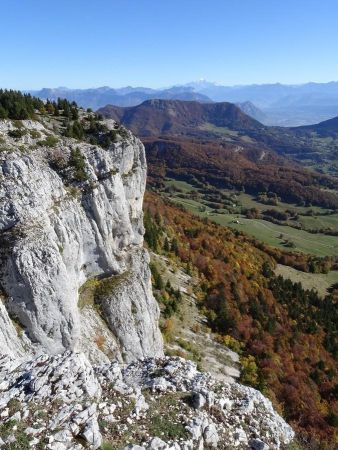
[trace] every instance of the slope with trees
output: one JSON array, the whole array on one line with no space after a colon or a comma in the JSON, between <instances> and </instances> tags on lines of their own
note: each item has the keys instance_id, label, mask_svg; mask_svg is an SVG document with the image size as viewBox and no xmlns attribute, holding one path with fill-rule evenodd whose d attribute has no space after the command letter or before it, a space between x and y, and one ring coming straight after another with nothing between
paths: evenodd
<instances>
[{"instance_id":1,"label":"slope with trees","mask_svg":"<svg viewBox=\"0 0 338 450\"><path fill-rule=\"evenodd\" d=\"M305 291L300 284L274 276L273 271L276 261L273 250L268 254L266 250L244 236L205 220L201 220L149 192L145 204L147 233L146 237L148 244L153 250L168 256L189 273L195 273L199 280L199 288L196 292L200 306L209 319L210 326L220 335L219 340L239 351L244 346L242 360L244 381L256 387L269 397L299 433L299 438L305 448L320 449L333 449L337 439L337 354L338 348L336 338L338 318L336 305L337 297L334 293L322 299L313 291Z\"/></svg>"}]
</instances>

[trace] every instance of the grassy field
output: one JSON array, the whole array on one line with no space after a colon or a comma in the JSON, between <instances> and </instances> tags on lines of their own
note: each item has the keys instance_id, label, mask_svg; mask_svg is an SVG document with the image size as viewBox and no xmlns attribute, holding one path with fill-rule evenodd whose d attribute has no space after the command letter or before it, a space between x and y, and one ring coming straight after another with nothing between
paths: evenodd
<instances>
[{"instance_id":1,"label":"grassy field","mask_svg":"<svg viewBox=\"0 0 338 450\"><path fill-rule=\"evenodd\" d=\"M286 279L290 279L294 282L300 282L304 289L315 290L323 297L328 293L327 290L331 285L338 282L338 271L332 271L327 274L318 274L306 273L302 272L290 267L278 264L275 270L275 274L281 276Z\"/></svg>"},{"instance_id":2,"label":"grassy field","mask_svg":"<svg viewBox=\"0 0 338 450\"><path fill-rule=\"evenodd\" d=\"M216 134L223 136L237 136L240 134L236 131L228 129L230 128L224 127L218 127L210 123L206 123L198 127L200 128L200 129L205 131L209 131Z\"/></svg>"},{"instance_id":3,"label":"grassy field","mask_svg":"<svg viewBox=\"0 0 338 450\"><path fill-rule=\"evenodd\" d=\"M205 131L210 132L223 138L223 140L227 140L231 142L238 142L238 137L241 141L242 140L249 143L255 143L255 140L251 138L247 135L244 135L237 131L229 129L230 128L224 127L219 127L214 125L210 123L206 123L198 127L202 130Z\"/></svg>"},{"instance_id":4,"label":"grassy field","mask_svg":"<svg viewBox=\"0 0 338 450\"><path fill-rule=\"evenodd\" d=\"M287 203L279 201L277 205L268 205L258 202L252 195L242 192L236 193L236 191L226 190L221 191L225 193L235 197L239 205L245 208L257 208L260 212L267 209L273 209L279 211L291 210L296 212L299 214L306 214L310 209L314 215L308 217L316 217L316 215L324 214L327 210L323 208L316 206L307 207L294 204ZM192 185L187 182L178 180L170 179L165 180L165 186L170 186L179 190L185 193L193 191L197 191L198 193L198 188ZM326 221L326 217L329 224L334 225L338 228L338 215L332 215L334 216L325 216L324 220ZM335 219L328 219L332 217Z\"/></svg>"},{"instance_id":5,"label":"grassy field","mask_svg":"<svg viewBox=\"0 0 338 450\"><path fill-rule=\"evenodd\" d=\"M190 184L184 181L169 179L165 182L165 185L169 187L173 187L176 189L178 189L185 193L192 191L197 191L197 188L194 187Z\"/></svg>"},{"instance_id":6,"label":"grassy field","mask_svg":"<svg viewBox=\"0 0 338 450\"><path fill-rule=\"evenodd\" d=\"M300 214L305 213L311 209L314 215L319 214L325 213L326 210L323 208L315 206L310 207L300 206L279 201L277 205L269 205L263 204L255 200L254 196L244 193L240 193L237 197L239 202L243 207L248 208L256 208L260 211L263 211L267 209L273 209L279 211L292 210ZM338 220L337 223L338 226Z\"/></svg>"},{"instance_id":7,"label":"grassy field","mask_svg":"<svg viewBox=\"0 0 338 450\"><path fill-rule=\"evenodd\" d=\"M298 221L307 228L309 229L328 228L338 229L338 214L331 214L333 215L317 216L300 216Z\"/></svg>"},{"instance_id":8,"label":"grassy field","mask_svg":"<svg viewBox=\"0 0 338 450\"><path fill-rule=\"evenodd\" d=\"M180 194L185 194L185 198L180 197L178 193L174 193L169 197L177 203L182 205L190 211L202 217L207 217L212 220L221 225L230 227L246 233L270 245L280 248L285 249L287 240L293 243L292 250L299 251L320 256L330 256L338 254L338 237L326 235L320 233L314 234L285 225L278 225L268 221L260 219L249 219L240 214L241 207L248 208L256 208L260 211L270 208L282 211L286 209L295 209L300 215L298 221L308 228L324 228L331 227L338 230L338 214L332 215L319 215L326 211L322 208L311 208L314 215L310 216L301 216L310 208L293 205L280 202L277 206L270 206L259 203L251 195L244 193L239 193L236 197L236 201L238 213L229 213L222 209L217 212L204 204L203 196L195 199L189 198L189 192L199 190L188 183L182 181L168 180L166 185L180 190ZM234 192L228 191L229 194Z\"/></svg>"},{"instance_id":9,"label":"grassy field","mask_svg":"<svg viewBox=\"0 0 338 450\"><path fill-rule=\"evenodd\" d=\"M265 205L257 201L249 194L242 193L237 196L239 204L246 208L255 208L261 212L267 209L271 209L283 212L286 210L292 210L299 214L298 220L290 223L291 225L297 223L308 229L332 228L338 230L338 214L323 215L327 210L316 206L308 207L304 207L280 202L275 206ZM313 215L306 215L311 210Z\"/></svg>"},{"instance_id":10,"label":"grassy field","mask_svg":"<svg viewBox=\"0 0 338 450\"><path fill-rule=\"evenodd\" d=\"M284 243L286 238L293 242L295 246L292 250L313 254L319 256L330 256L338 254L338 238L334 236L329 236L321 234L313 234L287 226L281 225L277 225L267 221L259 219L248 219L240 215L222 214L212 213L210 208L202 212L200 210L202 204L196 201L183 199L175 197L174 201L183 205L192 212L200 216L208 218L221 225L230 227L246 233L270 245L281 248L286 248Z\"/></svg>"}]
</instances>

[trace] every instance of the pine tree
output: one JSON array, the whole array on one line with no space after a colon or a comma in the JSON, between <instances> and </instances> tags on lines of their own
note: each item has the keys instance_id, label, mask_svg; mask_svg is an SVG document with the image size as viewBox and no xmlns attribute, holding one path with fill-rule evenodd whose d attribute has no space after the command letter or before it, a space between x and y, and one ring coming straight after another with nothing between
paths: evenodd
<instances>
[{"instance_id":1,"label":"pine tree","mask_svg":"<svg viewBox=\"0 0 338 450\"><path fill-rule=\"evenodd\" d=\"M71 110L71 115L73 120L78 120L79 117L78 110L76 107L73 107Z\"/></svg>"},{"instance_id":2,"label":"pine tree","mask_svg":"<svg viewBox=\"0 0 338 450\"><path fill-rule=\"evenodd\" d=\"M63 116L68 117L66 118L71 118L71 112L68 102L66 103L64 103L63 108Z\"/></svg>"},{"instance_id":3,"label":"pine tree","mask_svg":"<svg viewBox=\"0 0 338 450\"><path fill-rule=\"evenodd\" d=\"M54 114L54 107L52 103L48 100L47 99L45 110L46 108L47 113L50 114Z\"/></svg>"},{"instance_id":4,"label":"pine tree","mask_svg":"<svg viewBox=\"0 0 338 450\"><path fill-rule=\"evenodd\" d=\"M163 248L165 252L169 252L170 250L170 245L169 241L167 237L166 236L164 242L164 246Z\"/></svg>"},{"instance_id":5,"label":"pine tree","mask_svg":"<svg viewBox=\"0 0 338 450\"><path fill-rule=\"evenodd\" d=\"M179 248L177 239L175 237L172 241L171 246L171 251L177 255L178 253Z\"/></svg>"},{"instance_id":6,"label":"pine tree","mask_svg":"<svg viewBox=\"0 0 338 450\"><path fill-rule=\"evenodd\" d=\"M0 119L6 119L8 117L8 113L0 104Z\"/></svg>"}]
</instances>

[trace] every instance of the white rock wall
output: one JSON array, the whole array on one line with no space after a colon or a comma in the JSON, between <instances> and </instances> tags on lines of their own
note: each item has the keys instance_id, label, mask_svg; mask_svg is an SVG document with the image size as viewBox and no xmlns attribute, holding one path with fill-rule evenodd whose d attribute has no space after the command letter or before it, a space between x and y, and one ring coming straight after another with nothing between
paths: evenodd
<instances>
[{"instance_id":1,"label":"white rock wall","mask_svg":"<svg viewBox=\"0 0 338 450\"><path fill-rule=\"evenodd\" d=\"M142 203L146 180L146 164L143 144L129 133L128 138L115 144L108 150L71 139L61 138L55 149L22 150L0 154L0 282L3 290L5 309L22 324L32 343L53 354L81 346L81 336L80 315L78 307L78 289L87 280L96 276L107 277L127 271L133 273L138 281L133 283L133 291L119 291L119 302L133 302L141 312L137 320L122 325L124 332L117 335L121 349L128 359L134 357L162 355L162 341L158 326L158 307L152 295L147 259L142 257L143 231ZM59 174L51 168L50 161L56 151L68 158L71 148L79 147L86 160L86 169L89 179L86 183L75 183L67 187ZM116 334L118 328L115 323L126 321L121 309L105 308L105 320ZM0 328L0 343L8 341L9 326ZM0 136L7 141L6 123L2 122ZM0 352L10 352L5 345L0 347ZM113 314L123 314L120 318Z\"/></svg>"}]
</instances>

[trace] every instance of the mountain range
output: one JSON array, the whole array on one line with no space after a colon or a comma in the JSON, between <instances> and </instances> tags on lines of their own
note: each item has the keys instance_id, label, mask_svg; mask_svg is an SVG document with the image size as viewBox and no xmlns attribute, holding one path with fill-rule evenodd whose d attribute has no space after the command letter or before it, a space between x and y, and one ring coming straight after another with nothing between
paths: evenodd
<instances>
[{"instance_id":1,"label":"mountain range","mask_svg":"<svg viewBox=\"0 0 338 450\"><path fill-rule=\"evenodd\" d=\"M125 107L134 106L150 99L160 98L164 99L193 100L201 102L209 102L213 100L203 94L197 92L191 87L174 87L162 90L140 87L128 87L117 89L107 87L103 87L88 89L69 89L64 87L54 88L44 88L38 91L30 91L30 93L42 99L56 100L59 98L65 98L70 101L75 101L78 105L95 110L108 104L112 104Z\"/></svg>"},{"instance_id":2,"label":"mountain range","mask_svg":"<svg viewBox=\"0 0 338 450\"><path fill-rule=\"evenodd\" d=\"M253 117L267 125L292 126L299 126L312 124L329 119L338 115L338 82L320 83L308 83L300 85L269 84L234 86L224 86L204 81L200 81L159 89L154 89L146 87L126 87L115 89L108 87L103 87L87 89L47 88L30 92L39 98L55 100L59 97L74 101L86 108L98 109L108 104L126 107L135 106L149 99L163 99L186 100L205 102L230 102L238 104L243 110Z\"/></svg>"},{"instance_id":3,"label":"mountain range","mask_svg":"<svg viewBox=\"0 0 338 450\"><path fill-rule=\"evenodd\" d=\"M263 122L269 125L294 126L301 125L305 125L322 121L338 115L338 82L320 83L314 83L312 82L299 85L287 85L278 83L272 84L261 84L237 86L224 86L203 81L195 83L190 83L186 86L193 88L197 92L206 95L214 101L227 101L237 103L248 101L252 102L257 107L263 111L266 116Z\"/></svg>"}]
</instances>

